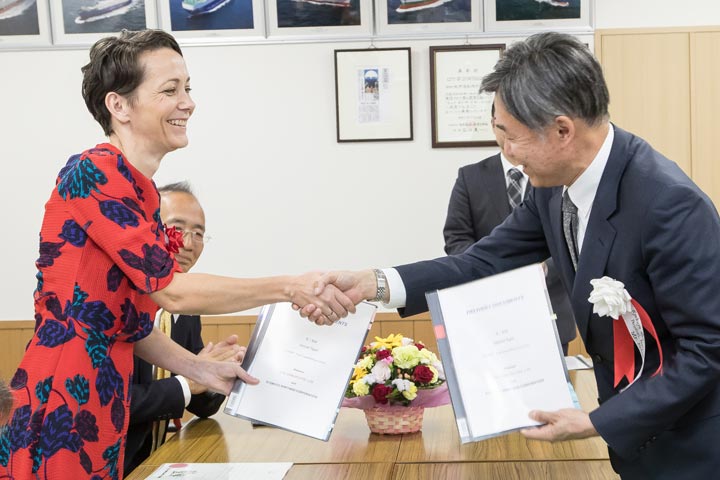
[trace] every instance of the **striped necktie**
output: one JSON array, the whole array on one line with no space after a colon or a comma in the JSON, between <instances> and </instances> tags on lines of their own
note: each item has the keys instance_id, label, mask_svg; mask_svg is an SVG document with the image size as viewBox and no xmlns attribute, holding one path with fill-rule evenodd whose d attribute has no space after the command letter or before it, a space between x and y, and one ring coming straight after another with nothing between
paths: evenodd
<instances>
[{"instance_id":1,"label":"striped necktie","mask_svg":"<svg viewBox=\"0 0 720 480\"><path fill-rule=\"evenodd\" d=\"M568 249L575 271L577 271L578 261L578 247L577 243L578 229L578 210L576 206L571 200L566 189L562 199L561 207L562 211L563 231L568 248Z\"/></svg>"},{"instance_id":2,"label":"striped necktie","mask_svg":"<svg viewBox=\"0 0 720 480\"><path fill-rule=\"evenodd\" d=\"M510 168L507 173L508 181L507 189L508 199L512 210L522 203L522 186L520 182L523 177L522 172L516 168Z\"/></svg>"}]
</instances>

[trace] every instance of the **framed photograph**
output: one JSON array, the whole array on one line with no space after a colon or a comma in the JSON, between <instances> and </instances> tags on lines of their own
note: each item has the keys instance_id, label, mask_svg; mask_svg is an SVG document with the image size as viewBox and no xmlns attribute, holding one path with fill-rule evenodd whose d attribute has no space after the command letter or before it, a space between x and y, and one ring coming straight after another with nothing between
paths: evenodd
<instances>
[{"instance_id":1,"label":"framed photograph","mask_svg":"<svg viewBox=\"0 0 720 480\"><path fill-rule=\"evenodd\" d=\"M335 76L336 96L337 142L384 141L413 140L411 80L411 48L372 48L374 49L335 50Z\"/></svg>"},{"instance_id":2,"label":"framed photograph","mask_svg":"<svg viewBox=\"0 0 720 480\"><path fill-rule=\"evenodd\" d=\"M173 34L180 43L217 43L252 38L265 38L265 24L263 0L157 0L159 9L159 27Z\"/></svg>"},{"instance_id":3,"label":"framed photograph","mask_svg":"<svg viewBox=\"0 0 720 480\"><path fill-rule=\"evenodd\" d=\"M463 33L478 33L482 31L482 9L481 0L376 0L375 8L376 14L376 30L378 34L390 34L394 35L428 33L462 32Z\"/></svg>"},{"instance_id":4,"label":"framed photograph","mask_svg":"<svg viewBox=\"0 0 720 480\"><path fill-rule=\"evenodd\" d=\"M483 77L491 72L505 49L505 44L493 44L489 45L470 45L430 47L431 108L432 148L491 146L497 145L491 123L492 94L480 93L480 87Z\"/></svg>"},{"instance_id":5,"label":"framed photograph","mask_svg":"<svg viewBox=\"0 0 720 480\"><path fill-rule=\"evenodd\" d=\"M50 2L52 23L53 43L61 45L91 45L100 38L118 33L123 29L132 30L139 30L147 28L157 28L157 6L154 0L54 0Z\"/></svg>"},{"instance_id":6,"label":"framed photograph","mask_svg":"<svg viewBox=\"0 0 720 480\"><path fill-rule=\"evenodd\" d=\"M267 0L268 22L268 37L294 37L305 36L309 38L326 37L346 37L350 36L367 37L372 36L372 0Z\"/></svg>"},{"instance_id":7,"label":"framed photograph","mask_svg":"<svg viewBox=\"0 0 720 480\"><path fill-rule=\"evenodd\" d=\"M529 32L552 29L556 30L585 32L592 31L592 0L485 0L484 9L484 24L486 32L524 31Z\"/></svg>"},{"instance_id":8,"label":"framed photograph","mask_svg":"<svg viewBox=\"0 0 720 480\"><path fill-rule=\"evenodd\" d=\"M11 0L9 1L0 1L0 48L12 48L46 46L51 44L48 9L46 0Z\"/></svg>"}]
</instances>

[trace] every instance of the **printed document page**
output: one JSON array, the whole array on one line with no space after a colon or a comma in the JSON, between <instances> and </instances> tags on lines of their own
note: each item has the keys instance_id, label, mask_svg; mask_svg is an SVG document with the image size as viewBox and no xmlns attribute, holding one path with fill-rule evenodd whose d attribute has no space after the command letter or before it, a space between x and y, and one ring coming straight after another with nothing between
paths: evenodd
<instances>
[{"instance_id":1,"label":"printed document page","mask_svg":"<svg viewBox=\"0 0 720 480\"><path fill-rule=\"evenodd\" d=\"M527 416L532 409L551 410L575 407L568 386L568 378L550 306L541 265L536 264L436 292L435 308L433 308L433 294L428 294L434 324L456 414L460 435L463 442L479 440L537 424Z\"/></svg>"},{"instance_id":2,"label":"printed document page","mask_svg":"<svg viewBox=\"0 0 720 480\"><path fill-rule=\"evenodd\" d=\"M299 313L293 310L290 303L279 303L264 308L254 330L243 365L248 372L260 380L260 385L247 385L238 380L229 398L225 410L228 414L245 418L324 440L329 438L356 360L378 307L368 303L360 303L355 313L328 326L319 326L308 320L300 317Z\"/></svg>"}]
</instances>

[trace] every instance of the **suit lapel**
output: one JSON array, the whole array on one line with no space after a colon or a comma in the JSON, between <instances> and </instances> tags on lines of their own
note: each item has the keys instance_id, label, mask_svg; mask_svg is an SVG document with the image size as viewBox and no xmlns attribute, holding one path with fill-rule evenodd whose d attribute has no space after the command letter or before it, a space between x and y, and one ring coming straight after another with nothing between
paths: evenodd
<instances>
[{"instance_id":1,"label":"suit lapel","mask_svg":"<svg viewBox=\"0 0 720 480\"><path fill-rule=\"evenodd\" d=\"M627 146L630 137L628 133L615 127L615 136L613 145L594 200L580 256L571 298L574 309L579 330L583 338L587 338L587 330L592 311L588 298L592 289L590 280L600 278L605 274L608 258L617 232L610 219L617 209L617 203L619 187L622 176L629 160Z\"/></svg>"},{"instance_id":2,"label":"suit lapel","mask_svg":"<svg viewBox=\"0 0 720 480\"><path fill-rule=\"evenodd\" d=\"M486 192L488 201L483 203L483 205L492 205L493 211L495 216L496 224L500 224L511 212L507 192L504 173L499 153L482 164L483 171L479 178L483 185L482 191Z\"/></svg>"}]
</instances>

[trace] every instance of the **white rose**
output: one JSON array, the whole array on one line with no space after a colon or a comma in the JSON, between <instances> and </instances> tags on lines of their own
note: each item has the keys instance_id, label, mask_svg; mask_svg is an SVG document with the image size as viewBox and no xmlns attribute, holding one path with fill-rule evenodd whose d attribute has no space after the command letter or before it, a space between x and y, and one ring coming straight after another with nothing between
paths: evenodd
<instances>
[{"instance_id":1,"label":"white rose","mask_svg":"<svg viewBox=\"0 0 720 480\"><path fill-rule=\"evenodd\" d=\"M390 365L384 361L380 361L372 368L371 373L375 378L377 383L383 383L390 378L392 371Z\"/></svg>"},{"instance_id":2,"label":"white rose","mask_svg":"<svg viewBox=\"0 0 720 480\"><path fill-rule=\"evenodd\" d=\"M590 283L594 287L588 299L593 305L593 312L601 316L609 316L615 319L631 310L631 298L629 294L625 289L623 283L606 276L599 279L593 279Z\"/></svg>"},{"instance_id":3,"label":"white rose","mask_svg":"<svg viewBox=\"0 0 720 480\"><path fill-rule=\"evenodd\" d=\"M403 337L401 341L402 342L402 346L413 345L414 345L414 341L412 338L404 337Z\"/></svg>"},{"instance_id":4,"label":"white rose","mask_svg":"<svg viewBox=\"0 0 720 480\"><path fill-rule=\"evenodd\" d=\"M395 385L398 390L398 391L402 392L406 390L409 390L412 384L409 380L405 379L396 379L392 381L392 384Z\"/></svg>"}]
</instances>

